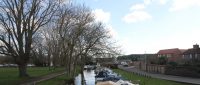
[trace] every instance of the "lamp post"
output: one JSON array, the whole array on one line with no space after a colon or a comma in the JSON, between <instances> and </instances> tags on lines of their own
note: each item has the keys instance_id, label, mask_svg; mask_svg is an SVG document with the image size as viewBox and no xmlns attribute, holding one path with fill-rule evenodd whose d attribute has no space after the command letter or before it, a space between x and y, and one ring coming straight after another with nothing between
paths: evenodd
<instances>
[{"instance_id":1,"label":"lamp post","mask_svg":"<svg viewBox=\"0 0 200 85\"><path fill-rule=\"evenodd\" d=\"M145 69L147 72L147 57L146 59L147 55L146 57L146 50L144 55L145 59Z\"/></svg>"}]
</instances>

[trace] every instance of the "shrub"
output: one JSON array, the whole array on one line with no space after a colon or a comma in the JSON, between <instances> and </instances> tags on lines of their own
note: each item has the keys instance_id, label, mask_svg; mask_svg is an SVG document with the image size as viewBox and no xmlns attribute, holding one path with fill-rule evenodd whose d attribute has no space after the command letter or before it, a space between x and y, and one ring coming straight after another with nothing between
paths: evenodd
<instances>
[{"instance_id":1,"label":"shrub","mask_svg":"<svg viewBox=\"0 0 200 85\"><path fill-rule=\"evenodd\" d=\"M172 61L168 63L168 65L174 67L178 66L178 63Z\"/></svg>"}]
</instances>

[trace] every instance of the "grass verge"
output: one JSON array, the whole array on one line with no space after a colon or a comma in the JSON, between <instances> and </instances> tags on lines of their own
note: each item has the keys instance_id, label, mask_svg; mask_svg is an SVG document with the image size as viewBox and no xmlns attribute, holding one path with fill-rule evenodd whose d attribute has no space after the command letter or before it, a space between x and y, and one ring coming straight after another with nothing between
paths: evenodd
<instances>
[{"instance_id":1,"label":"grass verge","mask_svg":"<svg viewBox=\"0 0 200 85\"><path fill-rule=\"evenodd\" d=\"M31 79L29 78L19 78L18 73L18 68L14 67L2 67L4 68L0 68L0 85L18 85L22 82L28 79ZM49 68L47 67L29 67L27 68L28 74L32 77L30 78L42 76L52 73L64 70L64 68L57 68L54 70L49 70Z\"/></svg>"},{"instance_id":2,"label":"grass verge","mask_svg":"<svg viewBox=\"0 0 200 85\"><path fill-rule=\"evenodd\" d=\"M147 77L139 76L135 74L128 72L118 69L113 69L113 71L120 74L121 76L122 74L122 77L128 80L135 81L139 81L140 83L138 84L143 85L190 85L188 84L180 83L172 81L165 80L154 78Z\"/></svg>"}]
</instances>

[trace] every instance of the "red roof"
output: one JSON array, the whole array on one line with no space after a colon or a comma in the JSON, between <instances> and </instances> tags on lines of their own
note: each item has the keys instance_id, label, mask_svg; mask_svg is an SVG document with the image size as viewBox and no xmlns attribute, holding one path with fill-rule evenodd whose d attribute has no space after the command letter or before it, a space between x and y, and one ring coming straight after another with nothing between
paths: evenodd
<instances>
[{"instance_id":1,"label":"red roof","mask_svg":"<svg viewBox=\"0 0 200 85\"><path fill-rule=\"evenodd\" d=\"M182 50L178 49L179 48L175 48L173 49L167 49L161 50L156 54L171 54L182 53Z\"/></svg>"},{"instance_id":2,"label":"red roof","mask_svg":"<svg viewBox=\"0 0 200 85\"><path fill-rule=\"evenodd\" d=\"M183 53L188 50L186 49L180 49L181 53Z\"/></svg>"}]
</instances>

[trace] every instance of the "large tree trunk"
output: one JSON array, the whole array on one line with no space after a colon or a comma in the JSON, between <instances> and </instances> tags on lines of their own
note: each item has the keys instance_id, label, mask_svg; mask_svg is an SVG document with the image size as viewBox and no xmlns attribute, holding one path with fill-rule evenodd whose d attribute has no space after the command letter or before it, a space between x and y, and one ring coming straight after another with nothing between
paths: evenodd
<instances>
[{"instance_id":1,"label":"large tree trunk","mask_svg":"<svg viewBox=\"0 0 200 85\"><path fill-rule=\"evenodd\" d=\"M19 73L19 77L29 77L29 75L27 73L27 64L25 63L21 63L23 64L18 64Z\"/></svg>"},{"instance_id":2,"label":"large tree trunk","mask_svg":"<svg viewBox=\"0 0 200 85\"><path fill-rule=\"evenodd\" d=\"M81 56L82 63L81 68L81 79L82 77L81 81L82 79L81 84L84 85L85 85L84 72L85 60L85 55L83 56Z\"/></svg>"},{"instance_id":3,"label":"large tree trunk","mask_svg":"<svg viewBox=\"0 0 200 85\"><path fill-rule=\"evenodd\" d=\"M84 68L82 64L81 69L81 85L85 85L84 72Z\"/></svg>"}]
</instances>

